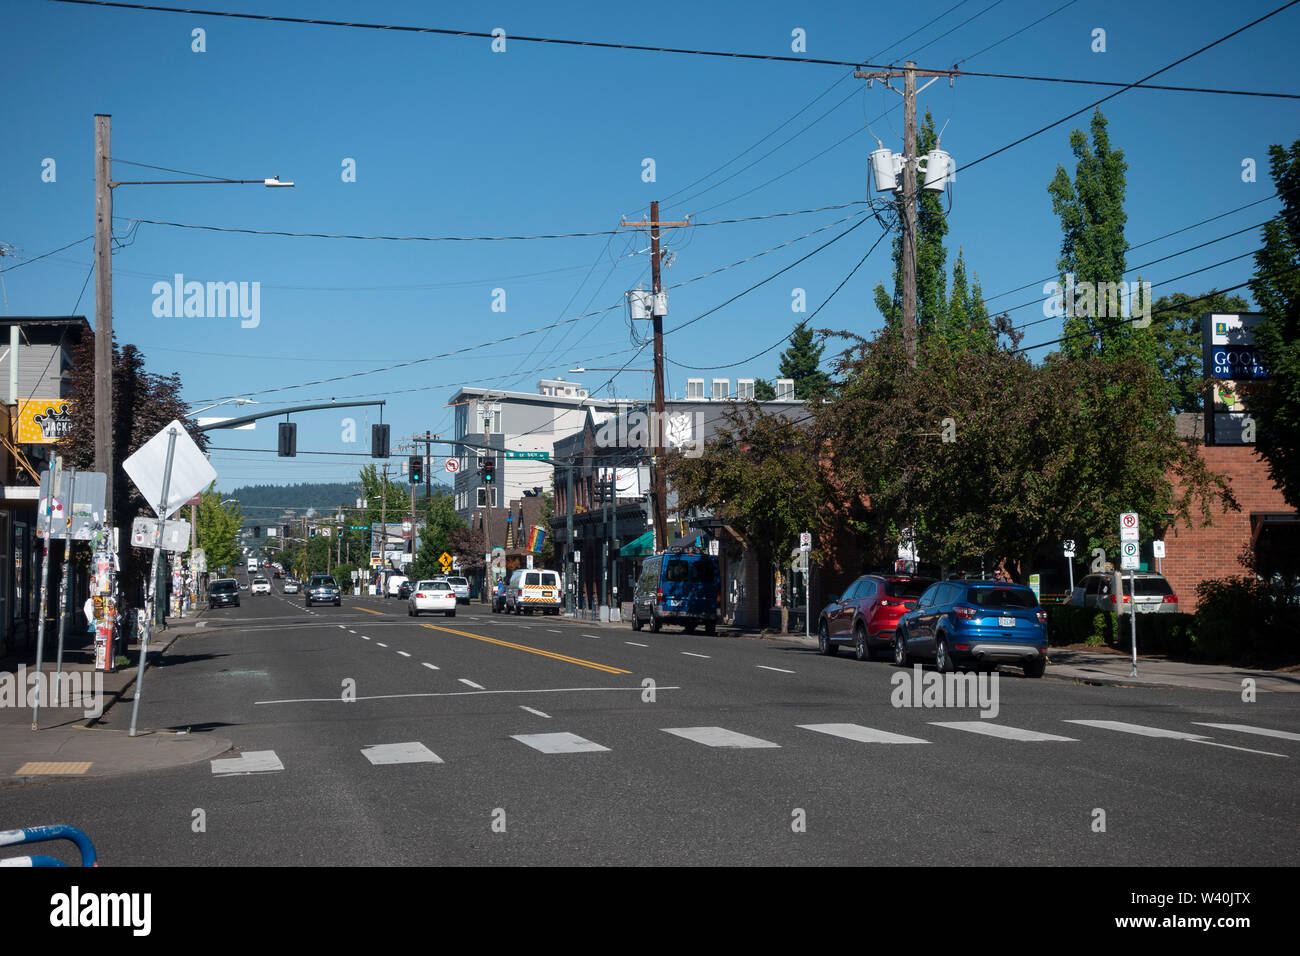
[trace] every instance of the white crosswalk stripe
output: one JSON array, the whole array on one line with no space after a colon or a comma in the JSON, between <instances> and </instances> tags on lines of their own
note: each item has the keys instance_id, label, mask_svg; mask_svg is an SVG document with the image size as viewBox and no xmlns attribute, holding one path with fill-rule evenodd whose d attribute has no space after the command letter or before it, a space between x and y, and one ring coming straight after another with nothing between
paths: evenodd
<instances>
[{"instance_id":1,"label":"white crosswalk stripe","mask_svg":"<svg viewBox=\"0 0 1300 956\"><path fill-rule=\"evenodd\" d=\"M442 759L418 741L391 744L371 745L362 749L361 753L374 765L386 765L412 763L443 763Z\"/></svg>"},{"instance_id":2,"label":"white crosswalk stripe","mask_svg":"<svg viewBox=\"0 0 1300 956\"><path fill-rule=\"evenodd\" d=\"M543 753L551 754L608 751L608 748L571 733L562 732L558 733L512 735L514 739Z\"/></svg>"},{"instance_id":3,"label":"white crosswalk stripe","mask_svg":"<svg viewBox=\"0 0 1300 956\"><path fill-rule=\"evenodd\" d=\"M1193 722L1197 725L1218 729L1295 741L1300 741L1300 734L1291 732L1250 726L1241 724Z\"/></svg>"},{"instance_id":4,"label":"white crosswalk stripe","mask_svg":"<svg viewBox=\"0 0 1300 956\"><path fill-rule=\"evenodd\" d=\"M865 743L902 744L924 744L930 742L923 739L908 736L849 723L831 723L827 724L796 725L803 729Z\"/></svg>"},{"instance_id":5,"label":"white crosswalk stripe","mask_svg":"<svg viewBox=\"0 0 1300 956\"><path fill-rule=\"evenodd\" d=\"M273 750L266 751L250 751L233 758L214 759L210 761L212 773L218 775L241 775L284 771L284 765Z\"/></svg>"},{"instance_id":6,"label":"white crosswalk stripe","mask_svg":"<svg viewBox=\"0 0 1300 956\"><path fill-rule=\"evenodd\" d=\"M693 727L689 728L661 728L664 732L711 747L720 748L779 748L779 744L719 727Z\"/></svg>"},{"instance_id":7,"label":"white crosswalk stripe","mask_svg":"<svg viewBox=\"0 0 1300 956\"><path fill-rule=\"evenodd\" d=\"M1144 736L1162 738L1188 740L1197 740L1204 739L1207 735L1189 733L1181 731L1171 730L1119 721L1103 720L1071 719L1064 722Z\"/></svg>"},{"instance_id":8,"label":"white crosswalk stripe","mask_svg":"<svg viewBox=\"0 0 1300 956\"><path fill-rule=\"evenodd\" d=\"M930 722L935 726L996 737L1002 739L1026 742L1072 742L1076 739L1047 733L991 723L983 720L975 721L941 722Z\"/></svg>"}]
</instances>

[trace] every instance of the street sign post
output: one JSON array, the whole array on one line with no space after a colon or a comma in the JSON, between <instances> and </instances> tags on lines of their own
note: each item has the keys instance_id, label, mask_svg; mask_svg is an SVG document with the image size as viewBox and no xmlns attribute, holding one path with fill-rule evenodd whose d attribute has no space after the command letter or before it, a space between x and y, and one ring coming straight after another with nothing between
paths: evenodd
<instances>
[{"instance_id":1,"label":"street sign post","mask_svg":"<svg viewBox=\"0 0 1300 956\"><path fill-rule=\"evenodd\" d=\"M1075 541L1072 539L1068 539L1063 542L1063 555L1067 560L1067 567L1069 582L1069 589L1072 594L1074 588L1073 579L1073 559L1075 556Z\"/></svg>"},{"instance_id":2,"label":"street sign post","mask_svg":"<svg viewBox=\"0 0 1300 956\"><path fill-rule=\"evenodd\" d=\"M1162 573L1162 560L1165 555L1165 542L1162 540L1152 540L1152 546L1153 556L1156 560L1157 564L1157 573Z\"/></svg>"},{"instance_id":3,"label":"street sign post","mask_svg":"<svg viewBox=\"0 0 1300 956\"><path fill-rule=\"evenodd\" d=\"M1136 649L1136 620L1137 612L1135 578L1134 571L1139 567L1139 519L1137 513L1127 512L1120 515L1121 561L1121 570L1129 570L1129 592L1132 665L1131 677L1138 677ZM1122 600L1119 606L1123 608Z\"/></svg>"}]
</instances>

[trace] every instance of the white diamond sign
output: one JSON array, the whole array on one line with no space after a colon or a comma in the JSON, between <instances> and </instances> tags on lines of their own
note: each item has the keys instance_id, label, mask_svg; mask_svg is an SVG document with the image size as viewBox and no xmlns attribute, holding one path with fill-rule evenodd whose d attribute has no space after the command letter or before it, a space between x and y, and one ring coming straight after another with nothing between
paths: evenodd
<instances>
[{"instance_id":1,"label":"white diamond sign","mask_svg":"<svg viewBox=\"0 0 1300 956\"><path fill-rule=\"evenodd\" d=\"M176 437L166 502L163 511L164 515L170 514L215 480L217 473L197 445L179 422L174 420L123 462L123 468L153 510L157 513L162 492L169 440L169 431L175 429Z\"/></svg>"}]
</instances>

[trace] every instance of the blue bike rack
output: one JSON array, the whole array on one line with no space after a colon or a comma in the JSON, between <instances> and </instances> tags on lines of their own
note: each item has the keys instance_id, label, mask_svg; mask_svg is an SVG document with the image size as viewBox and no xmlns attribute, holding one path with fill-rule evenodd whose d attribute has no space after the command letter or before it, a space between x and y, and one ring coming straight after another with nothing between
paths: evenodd
<instances>
[{"instance_id":1,"label":"blue bike rack","mask_svg":"<svg viewBox=\"0 0 1300 956\"><path fill-rule=\"evenodd\" d=\"M82 860L81 867L98 867L98 860L94 845L88 836L78 828L65 825L55 825L0 831L0 847L65 839L74 843L80 852ZM0 866L65 867L65 863L55 858L42 855L0 859Z\"/></svg>"}]
</instances>

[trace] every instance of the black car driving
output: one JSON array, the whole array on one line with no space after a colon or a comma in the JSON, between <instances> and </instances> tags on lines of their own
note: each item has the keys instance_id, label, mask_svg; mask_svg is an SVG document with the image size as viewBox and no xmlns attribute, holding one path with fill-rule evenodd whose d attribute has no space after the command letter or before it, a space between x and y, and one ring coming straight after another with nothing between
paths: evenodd
<instances>
[{"instance_id":1,"label":"black car driving","mask_svg":"<svg viewBox=\"0 0 1300 956\"><path fill-rule=\"evenodd\" d=\"M240 607L240 590L238 582L234 579L219 579L212 582L208 589L208 600L209 608L228 607Z\"/></svg>"},{"instance_id":2,"label":"black car driving","mask_svg":"<svg viewBox=\"0 0 1300 956\"><path fill-rule=\"evenodd\" d=\"M341 589L332 575L316 574L312 576L304 589L305 595L305 606L309 607L317 603L333 604L341 607Z\"/></svg>"}]
</instances>

